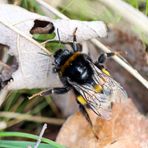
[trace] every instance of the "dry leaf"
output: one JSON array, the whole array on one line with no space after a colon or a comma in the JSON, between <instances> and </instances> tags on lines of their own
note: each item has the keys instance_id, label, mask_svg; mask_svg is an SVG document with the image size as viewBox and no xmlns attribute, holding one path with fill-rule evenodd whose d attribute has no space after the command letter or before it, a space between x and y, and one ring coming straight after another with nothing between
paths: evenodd
<instances>
[{"instance_id":1,"label":"dry leaf","mask_svg":"<svg viewBox=\"0 0 148 148\"><path fill-rule=\"evenodd\" d=\"M77 41L80 42L86 40L87 40L98 37L105 37L107 34L107 29L105 24L101 21L84 21L72 20L60 19L54 20L48 17L43 16L33 13L30 12L20 7L11 5L5 5L7 4L3 5L0 5L0 18L2 22L4 22L9 23L9 24L14 26L21 31L27 35L30 35L30 31L34 24L35 19L36 20L40 20L52 22L55 28L55 33L57 34L57 31L56 33L57 28L59 29L59 33L60 35L61 41L65 42L69 42L73 41L73 32L77 26L78 30L77 31ZM57 35L56 36L54 40L59 40Z\"/></svg>"},{"instance_id":2,"label":"dry leaf","mask_svg":"<svg viewBox=\"0 0 148 148\"><path fill-rule=\"evenodd\" d=\"M9 46L9 54L15 56L17 60L19 66L17 70L12 75L13 81L11 81L7 87L7 89L11 89L34 88L41 88L52 87L60 84L58 76L52 73L52 67L53 59L39 54L40 53L46 52L46 49L38 43L32 39L31 40L32 35L30 33L31 28L34 26L34 20L48 21L52 23L55 29L55 34L58 27L61 41L66 42L72 41L72 34L76 27L78 28L77 35L77 40L80 41L86 40L97 37L102 37L106 36L106 27L104 23L100 21L86 22L79 21L75 20L54 20L44 16L29 12L26 10L17 6L9 5L0 5L0 32L1 34L0 43ZM57 34L54 40L58 40Z\"/></svg>"},{"instance_id":3,"label":"dry leaf","mask_svg":"<svg viewBox=\"0 0 148 148\"><path fill-rule=\"evenodd\" d=\"M10 27L6 24L2 23L0 25L0 31L2 36L3 36L0 40L0 42L8 46L9 46L9 54L14 55L16 58L19 65L18 70L16 71L12 74L13 80L13 81L9 83L8 89L12 89L31 88L38 88L47 87L52 85L56 85L56 75L52 75L52 70L49 70L49 65L52 61L51 62L52 59L46 56L39 54L39 52L43 52L43 48L45 51L45 49L32 39L25 36L21 33L17 31L14 27Z\"/></svg>"},{"instance_id":4,"label":"dry leaf","mask_svg":"<svg viewBox=\"0 0 148 148\"><path fill-rule=\"evenodd\" d=\"M120 103L117 103L113 105L112 118L111 120L104 120L100 118L99 118L91 111L89 111L89 114L93 123L93 126L95 131L99 138L98 141L94 136L92 130L82 114L79 112L69 117L61 129L61 130L57 138L57 142L62 144L68 147L73 148L77 147L78 148L110 148L115 148L119 147L126 148L134 148L132 147L141 148L146 148L148 145L148 119L141 114L139 112L131 101L130 99L129 99L124 102Z\"/></svg>"}]
</instances>

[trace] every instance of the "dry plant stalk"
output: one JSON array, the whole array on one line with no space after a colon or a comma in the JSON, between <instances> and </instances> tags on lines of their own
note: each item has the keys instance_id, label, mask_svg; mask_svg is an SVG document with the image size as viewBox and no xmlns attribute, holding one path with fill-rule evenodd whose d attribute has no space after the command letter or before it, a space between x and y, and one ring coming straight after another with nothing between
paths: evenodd
<instances>
[{"instance_id":1,"label":"dry plant stalk","mask_svg":"<svg viewBox=\"0 0 148 148\"><path fill-rule=\"evenodd\" d=\"M47 122L45 123L51 124L60 125L64 123L64 119L51 118L47 117L35 116L29 114L25 114L10 112L0 112L0 117L5 117L11 119L13 118L19 120L19 121L22 120L37 122L43 123Z\"/></svg>"},{"instance_id":2,"label":"dry plant stalk","mask_svg":"<svg viewBox=\"0 0 148 148\"><path fill-rule=\"evenodd\" d=\"M45 123L43 126L38 139L34 147L34 148L38 148L44 133L47 128L47 124Z\"/></svg>"}]
</instances>

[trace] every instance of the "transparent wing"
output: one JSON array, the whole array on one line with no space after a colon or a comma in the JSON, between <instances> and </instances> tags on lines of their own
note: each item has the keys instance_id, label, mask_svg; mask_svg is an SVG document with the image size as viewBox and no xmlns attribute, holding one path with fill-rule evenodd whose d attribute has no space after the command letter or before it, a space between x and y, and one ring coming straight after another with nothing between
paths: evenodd
<instances>
[{"instance_id":1,"label":"transparent wing","mask_svg":"<svg viewBox=\"0 0 148 148\"><path fill-rule=\"evenodd\" d=\"M79 85L78 83L68 80L71 85L81 94L89 106L97 115L103 117L101 118L110 119L111 117L111 107L113 102L118 101L125 100L123 99L127 98L127 95L125 91L121 86L121 85L114 80L112 78L105 74L92 63L91 64L91 65L93 69L94 73L93 77L93 81L97 84L102 86L103 90L101 93L97 93L92 85L88 84L83 85Z\"/></svg>"},{"instance_id":2,"label":"transparent wing","mask_svg":"<svg viewBox=\"0 0 148 148\"><path fill-rule=\"evenodd\" d=\"M101 85L103 86L103 93L107 95L111 100L109 101L114 102L118 102L125 101L128 97L126 92L122 86L112 78L109 76L105 74L92 63L91 65L93 69L94 73L94 79L97 84L98 84L102 83ZM103 80L103 83L102 82Z\"/></svg>"},{"instance_id":3,"label":"transparent wing","mask_svg":"<svg viewBox=\"0 0 148 148\"><path fill-rule=\"evenodd\" d=\"M97 93L95 92L93 87L90 85L80 85L74 82L71 82L69 81L70 84L73 85L73 86L83 97L87 103L90 108L99 116L101 116L101 117L106 119L110 119L111 115L111 104L109 100L108 101L108 96L104 95L106 94L101 93Z\"/></svg>"}]
</instances>

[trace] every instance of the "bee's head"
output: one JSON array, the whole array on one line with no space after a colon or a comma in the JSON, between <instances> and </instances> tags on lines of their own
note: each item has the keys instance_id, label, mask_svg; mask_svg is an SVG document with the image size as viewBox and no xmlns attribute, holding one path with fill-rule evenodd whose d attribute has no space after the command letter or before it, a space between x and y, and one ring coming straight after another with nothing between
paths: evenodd
<instances>
[{"instance_id":1,"label":"bee's head","mask_svg":"<svg viewBox=\"0 0 148 148\"><path fill-rule=\"evenodd\" d=\"M69 50L65 49L60 49L56 51L54 55L55 61L56 66L60 67L61 65L65 63L65 62L70 56L72 54Z\"/></svg>"}]
</instances>

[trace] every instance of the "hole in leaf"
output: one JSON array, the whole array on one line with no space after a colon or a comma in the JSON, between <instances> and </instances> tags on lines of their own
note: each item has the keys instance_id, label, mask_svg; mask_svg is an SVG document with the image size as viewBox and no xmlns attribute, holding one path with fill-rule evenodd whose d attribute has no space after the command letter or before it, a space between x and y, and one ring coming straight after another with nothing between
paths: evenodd
<instances>
[{"instance_id":1,"label":"hole in leaf","mask_svg":"<svg viewBox=\"0 0 148 148\"><path fill-rule=\"evenodd\" d=\"M35 20L34 23L34 25L30 31L31 34L50 34L54 32L55 28L52 22L47 21Z\"/></svg>"}]
</instances>

